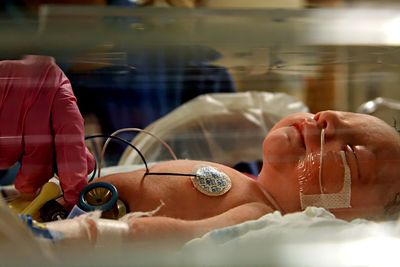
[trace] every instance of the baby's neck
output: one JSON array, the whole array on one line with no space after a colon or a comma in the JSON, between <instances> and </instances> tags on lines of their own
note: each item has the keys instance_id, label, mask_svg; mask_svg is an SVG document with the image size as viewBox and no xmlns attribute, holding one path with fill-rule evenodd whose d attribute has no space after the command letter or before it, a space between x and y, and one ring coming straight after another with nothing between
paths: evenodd
<instances>
[{"instance_id":1,"label":"baby's neck","mask_svg":"<svg viewBox=\"0 0 400 267\"><path fill-rule=\"evenodd\" d=\"M273 209L278 211L284 214L284 212L282 208L275 199L269 191L268 190L266 185L262 183L263 182L259 180L257 181L261 190L265 196L268 202L269 202L269 206L273 208ZM259 177L258 179L260 179Z\"/></svg>"}]
</instances>

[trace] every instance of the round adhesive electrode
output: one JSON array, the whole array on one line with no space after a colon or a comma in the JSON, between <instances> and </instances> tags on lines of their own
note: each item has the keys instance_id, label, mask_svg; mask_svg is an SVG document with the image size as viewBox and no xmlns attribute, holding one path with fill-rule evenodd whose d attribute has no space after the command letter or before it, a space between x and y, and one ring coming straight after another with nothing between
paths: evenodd
<instances>
[{"instance_id":1,"label":"round adhesive electrode","mask_svg":"<svg viewBox=\"0 0 400 267\"><path fill-rule=\"evenodd\" d=\"M202 193L209 196L219 196L224 194L230 190L231 186L231 181L229 176L213 167L209 166L200 166L195 169L194 172L195 175L191 178L193 184L196 189Z\"/></svg>"}]
</instances>

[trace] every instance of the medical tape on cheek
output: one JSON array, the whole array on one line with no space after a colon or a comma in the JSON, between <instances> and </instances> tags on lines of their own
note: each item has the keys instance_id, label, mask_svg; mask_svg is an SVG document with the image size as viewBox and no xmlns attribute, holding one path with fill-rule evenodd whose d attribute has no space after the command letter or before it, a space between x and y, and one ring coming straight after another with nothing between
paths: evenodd
<instances>
[{"instance_id":1,"label":"medical tape on cheek","mask_svg":"<svg viewBox=\"0 0 400 267\"><path fill-rule=\"evenodd\" d=\"M307 207L311 206L322 207L327 209L344 208L351 208L351 174L349 166L346 159L345 152L340 150L339 153L344 169L343 181L343 185L342 189L338 193L324 194L322 184L322 164L324 149L324 129L321 132L321 147L319 177L319 185L321 194L314 194L306 195L301 191L299 192L300 196L300 203L303 210Z\"/></svg>"}]
</instances>

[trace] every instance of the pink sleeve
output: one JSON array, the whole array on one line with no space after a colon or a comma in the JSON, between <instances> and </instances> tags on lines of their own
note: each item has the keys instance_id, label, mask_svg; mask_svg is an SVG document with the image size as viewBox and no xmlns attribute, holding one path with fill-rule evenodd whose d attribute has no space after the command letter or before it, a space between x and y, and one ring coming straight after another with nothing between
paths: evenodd
<instances>
[{"instance_id":1,"label":"pink sleeve","mask_svg":"<svg viewBox=\"0 0 400 267\"><path fill-rule=\"evenodd\" d=\"M94 169L94 159L85 146L84 133L84 121L79 111L73 91L70 83L64 74L60 70L61 82L60 87L55 96L52 107L52 116L51 120L54 133L54 137L58 174L64 194L64 198L67 205L71 207L77 202L80 191L87 185L87 175Z\"/></svg>"},{"instance_id":2,"label":"pink sleeve","mask_svg":"<svg viewBox=\"0 0 400 267\"><path fill-rule=\"evenodd\" d=\"M16 143L8 148L12 155L17 155L21 162L21 167L15 181L15 186L21 193L35 193L53 174L53 143L52 132L50 126L50 119L51 107L57 87L57 83L52 71L55 64L53 59L49 57L33 56L29 56L22 60L8 61L2 62L7 68L7 75L10 79L6 86L6 94L5 102L9 107L2 110L2 115L6 121L13 125L6 134L20 137L21 146L17 148Z\"/></svg>"},{"instance_id":3,"label":"pink sleeve","mask_svg":"<svg viewBox=\"0 0 400 267\"><path fill-rule=\"evenodd\" d=\"M78 109L70 83L62 71L54 62L40 57L30 57L24 61L30 67L32 79L27 75L28 86L35 93L24 121L23 139L24 145L20 170L16 179L15 186L20 192L33 193L43 185L53 174L56 167L64 193L64 197L68 206L75 204L81 190L87 183L87 174L93 169L94 163L92 155L88 152L84 142L84 130L83 119Z\"/></svg>"}]
</instances>

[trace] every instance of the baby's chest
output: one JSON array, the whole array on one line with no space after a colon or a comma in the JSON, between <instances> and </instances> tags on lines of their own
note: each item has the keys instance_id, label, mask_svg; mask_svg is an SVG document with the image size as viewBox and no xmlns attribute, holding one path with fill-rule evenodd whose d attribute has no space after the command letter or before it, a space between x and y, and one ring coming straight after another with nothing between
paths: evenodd
<instances>
[{"instance_id":1,"label":"baby's chest","mask_svg":"<svg viewBox=\"0 0 400 267\"><path fill-rule=\"evenodd\" d=\"M229 188L225 188L226 191L219 194L211 187L218 185L218 181L205 181L203 185L198 184L189 176L171 176L145 176L141 181L134 182L121 188L121 198L128 204L130 211L147 211L155 209L162 203L166 204L159 211L158 215L187 219L199 219L216 215L236 206L246 203L261 200L253 181L236 177L231 177Z\"/></svg>"}]
</instances>

